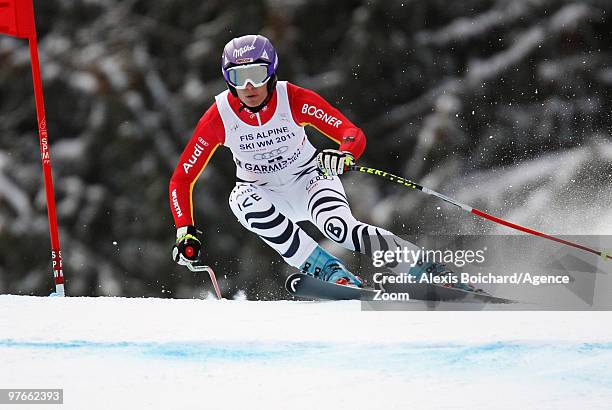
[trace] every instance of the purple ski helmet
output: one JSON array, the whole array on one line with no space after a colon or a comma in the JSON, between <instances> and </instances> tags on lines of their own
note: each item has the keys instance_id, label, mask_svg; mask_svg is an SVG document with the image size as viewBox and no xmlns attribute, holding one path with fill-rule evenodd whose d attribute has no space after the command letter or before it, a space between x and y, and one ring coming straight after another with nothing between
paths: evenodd
<instances>
[{"instance_id":1,"label":"purple ski helmet","mask_svg":"<svg viewBox=\"0 0 612 410\"><path fill-rule=\"evenodd\" d=\"M276 84L276 73L278 65L278 59L276 51L271 43L266 37L259 35L247 35L235 38L229 41L225 46L222 55L222 74L232 94L236 95L236 90L229 82L229 77L228 68L240 65L246 65L256 63L266 63L269 80L267 81L268 93L272 91Z\"/></svg>"}]
</instances>

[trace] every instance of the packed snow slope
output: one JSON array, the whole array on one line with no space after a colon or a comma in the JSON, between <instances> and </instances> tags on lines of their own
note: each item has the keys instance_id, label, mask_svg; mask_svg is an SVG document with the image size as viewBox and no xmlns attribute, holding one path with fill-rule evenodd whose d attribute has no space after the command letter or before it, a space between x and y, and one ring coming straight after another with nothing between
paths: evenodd
<instances>
[{"instance_id":1,"label":"packed snow slope","mask_svg":"<svg viewBox=\"0 0 612 410\"><path fill-rule=\"evenodd\" d=\"M48 405L63 409L209 409L232 408L267 409L516 409L609 409L612 396L612 312L391 312L361 311L359 302L272 302L109 298L49 298L0 295L0 388L64 388L64 405Z\"/></svg>"}]
</instances>

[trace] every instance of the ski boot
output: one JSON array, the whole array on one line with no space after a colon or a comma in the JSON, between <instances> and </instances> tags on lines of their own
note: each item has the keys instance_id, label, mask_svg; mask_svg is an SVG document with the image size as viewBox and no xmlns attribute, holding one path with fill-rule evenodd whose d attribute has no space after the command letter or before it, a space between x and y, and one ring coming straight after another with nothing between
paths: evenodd
<instances>
[{"instance_id":1,"label":"ski boot","mask_svg":"<svg viewBox=\"0 0 612 410\"><path fill-rule=\"evenodd\" d=\"M453 288L475 293L487 294L486 292L469 284L464 284L458 280L453 282L450 278L456 276L455 272L446 268L445 264L427 261L427 262L420 260L416 265L409 270L408 274L418 278L417 281L424 275L428 275L430 274L435 277L446 278L450 279L446 282L442 283L440 286L449 288Z\"/></svg>"},{"instance_id":2,"label":"ski boot","mask_svg":"<svg viewBox=\"0 0 612 410\"><path fill-rule=\"evenodd\" d=\"M359 277L353 274L345 268L341 261L330 254L318 245L312 253L300 267L301 271L306 274L322 280L342 285L361 287L363 283Z\"/></svg>"}]
</instances>

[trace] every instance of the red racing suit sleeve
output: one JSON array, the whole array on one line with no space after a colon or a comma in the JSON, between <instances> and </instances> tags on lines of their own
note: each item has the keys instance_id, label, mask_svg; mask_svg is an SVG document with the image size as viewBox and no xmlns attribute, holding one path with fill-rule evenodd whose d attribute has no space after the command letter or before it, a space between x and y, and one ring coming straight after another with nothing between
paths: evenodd
<instances>
[{"instance_id":1,"label":"red racing suit sleeve","mask_svg":"<svg viewBox=\"0 0 612 410\"><path fill-rule=\"evenodd\" d=\"M299 87L291 83L287 83L289 99L293 117L296 122L302 126L308 125L312 126L331 139L340 145L339 149L342 151L348 151L357 159L361 156L365 148L366 143L366 139L365 135L361 129L357 127L340 112L314 91Z\"/></svg>"},{"instance_id":2,"label":"red racing suit sleeve","mask_svg":"<svg viewBox=\"0 0 612 410\"><path fill-rule=\"evenodd\" d=\"M225 142L225 132L223 123L215 102L206 112L199 121L192 136L181 155L170 181L169 188L170 207L172 212L176 228L194 224L193 211L192 191L195 184L217 147Z\"/></svg>"}]
</instances>

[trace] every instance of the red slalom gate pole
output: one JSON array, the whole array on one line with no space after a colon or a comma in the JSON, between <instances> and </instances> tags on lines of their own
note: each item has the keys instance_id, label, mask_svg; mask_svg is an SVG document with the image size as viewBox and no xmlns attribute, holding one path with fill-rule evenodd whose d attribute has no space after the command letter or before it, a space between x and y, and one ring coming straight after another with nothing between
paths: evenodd
<instances>
[{"instance_id":1,"label":"red slalom gate pole","mask_svg":"<svg viewBox=\"0 0 612 410\"><path fill-rule=\"evenodd\" d=\"M403 186L418 190L441 199L468 212L494 222L514 229L523 232L554 241L569 246L589 252L599 256L605 260L612 259L612 257L609 252L602 251L593 249L589 247L559 238L513 223L491 215L455 200L444 195L405 178L380 170L374 168L354 165L347 168L350 170L375 175Z\"/></svg>"},{"instance_id":2,"label":"red slalom gate pole","mask_svg":"<svg viewBox=\"0 0 612 410\"><path fill-rule=\"evenodd\" d=\"M40 149L45 188L51 241L51 248L52 266L55 288L54 296L65 296L64 285L63 265L60 247L51 165L47 127L46 121L38 52L33 0L0 0L0 33L19 38L28 39L31 62L40 144Z\"/></svg>"},{"instance_id":3,"label":"red slalom gate pole","mask_svg":"<svg viewBox=\"0 0 612 410\"><path fill-rule=\"evenodd\" d=\"M64 283L63 266L58 229L53 181L47 128L42 85L38 53L36 33L34 29L34 33L29 38L29 44L36 106L40 144L40 149L46 197L51 243L51 253L52 265L55 287L55 292L51 295L58 296L65 296Z\"/></svg>"}]
</instances>

